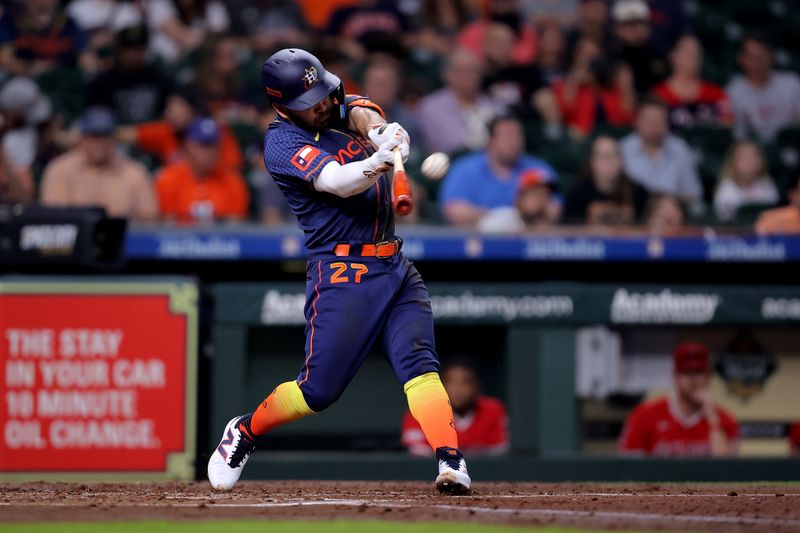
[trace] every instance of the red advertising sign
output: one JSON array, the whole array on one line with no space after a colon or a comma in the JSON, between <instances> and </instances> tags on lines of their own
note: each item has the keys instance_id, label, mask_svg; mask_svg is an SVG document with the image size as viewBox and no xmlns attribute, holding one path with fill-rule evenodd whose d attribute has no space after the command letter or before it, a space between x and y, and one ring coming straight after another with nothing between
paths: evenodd
<instances>
[{"instance_id":1,"label":"red advertising sign","mask_svg":"<svg viewBox=\"0 0 800 533\"><path fill-rule=\"evenodd\" d=\"M145 284L120 284L127 290L86 290L92 283L59 284L60 290L40 294L14 292L13 284L3 284L0 293L0 440L0 473L45 472L132 472L165 473L169 468L169 455L192 453L194 436L186 430L194 427L194 347L195 312L176 311L170 290L152 291ZM131 287L141 287L142 293L132 295ZM171 477L184 477L184 472Z\"/></svg>"}]
</instances>

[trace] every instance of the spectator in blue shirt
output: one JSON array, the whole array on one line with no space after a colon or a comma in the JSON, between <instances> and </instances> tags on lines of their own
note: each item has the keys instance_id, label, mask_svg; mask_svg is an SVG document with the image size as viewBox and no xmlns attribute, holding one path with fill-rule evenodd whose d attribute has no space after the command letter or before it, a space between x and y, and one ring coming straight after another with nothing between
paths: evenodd
<instances>
[{"instance_id":1,"label":"spectator in blue shirt","mask_svg":"<svg viewBox=\"0 0 800 533\"><path fill-rule=\"evenodd\" d=\"M440 202L444 217L450 224L469 227L473 227L492 209L514 206L520 175L527 170L538 170L548 182L554 184L557 180L557 175L551 166L542 160L524 153L525 142L522 125L518 118L510 116L501 116L493 120L489 125L489 140L485 149L462 157L455 161L444 181L439 194ZM553 219L557 218L560 206L555 200L550 209Z\"/></svg>"}]
</instances>

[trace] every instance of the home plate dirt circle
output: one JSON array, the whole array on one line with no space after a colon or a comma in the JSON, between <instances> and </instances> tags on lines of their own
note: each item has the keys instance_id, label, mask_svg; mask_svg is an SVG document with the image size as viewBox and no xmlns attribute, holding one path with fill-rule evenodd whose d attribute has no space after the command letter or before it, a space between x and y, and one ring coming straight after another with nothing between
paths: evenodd
<instances>
[{"instance_id":1,"label":"home plate dirt circle","mask_svg":"<svg viewBox=\"0 0 800 533\"><path fill-rule=\"evenodd\" d=\"M28 483L0 484L0 522L42 520L74 521L163 519L172 520L266 519L291 520L360 519L402 521L454 521L519 525L568 526L620 530L632 529L643 530L734 532L800 532L800 486L747 485L593 484L477 483L471 495L456 497L438 495L430 484L401 482L365 482L281 481L277 482L242 482L231 492L214 492L206 482L180 483Z\"/></svg>"}]
</instances>

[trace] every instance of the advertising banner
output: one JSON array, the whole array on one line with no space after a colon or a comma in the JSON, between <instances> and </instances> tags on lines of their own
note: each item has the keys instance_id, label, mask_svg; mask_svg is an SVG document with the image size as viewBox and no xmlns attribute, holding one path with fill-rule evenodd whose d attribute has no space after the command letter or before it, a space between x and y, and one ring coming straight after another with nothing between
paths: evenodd
<instances>
[{"instance_id":1,"label":"advertising banner","mask_svg":"<svg viewBox=\"0 0 800 533\"><path fill-rule=\"evenodd\" d=\"M143 478L192 478L193 472L196 396L197 288L189 282L156 283L63 281L11 282L0 283L0 480L15 477L43 478L42 474L113 474L117 480L120 473Z\"/></svg>"},{"instance_id":2,"label":"advertising banner","mask_svg":"<svg viewBox=\"0 0 800 533\"><path fill-rule=\"evenodd\" d=\"M669 326L690 325L768 325L775 326L796 325L800 320L800 288L784 286L758 286L620 285L555 282L506 285L489 283L467 285L452 283L433 283L429 286L434 317L438 324L497 324L530 323L546 325L592 325L596 324ZM271 326L304 325L305 287L301 284L222 283L215 286L216 320L220 322Z\"/></svg>"}]
</instances>

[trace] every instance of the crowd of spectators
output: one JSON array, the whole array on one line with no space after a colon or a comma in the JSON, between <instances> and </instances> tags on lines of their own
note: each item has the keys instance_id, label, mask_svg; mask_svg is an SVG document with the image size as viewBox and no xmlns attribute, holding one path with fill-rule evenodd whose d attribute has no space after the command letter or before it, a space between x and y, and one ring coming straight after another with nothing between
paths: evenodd
<instances>
[{"instance_id":1,"label":"crowd of spectators","mask_svg":"<svg viewBox=\"0 0 800 533\"><path fill-rule=\"evenodd\" d=\"M281 0L7 0L0 2L0 202L39 202L51 205L103 205L111 214L135 219L206 223L227 219L283 223L292 217L261 161L261 134L274 117L258 80L259 65L272 51L289 46L308 48L345 82L347 92L368 95L410 132L413 148L409 165L420 206L413 221L445 223L492 232L535 231L564 223L600 228L641 226L662 233L679 232L687 223L754 225L759 232L800 232L800 194L797 187L800 116L800 50L778 48L761 33L745 33L723 3L663 0ZM418 171L421 161L431 152L445 152L454 160L442 183L428 180ZM710 9L729 25L713 33L703 21ZM767 19L779 1L763 6Z\"/></svg>"}]
</instances>

